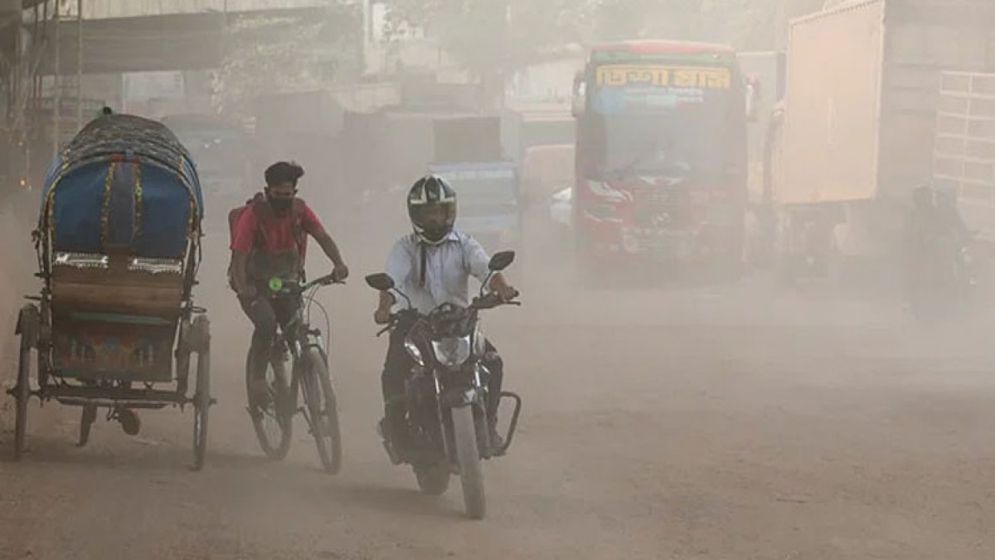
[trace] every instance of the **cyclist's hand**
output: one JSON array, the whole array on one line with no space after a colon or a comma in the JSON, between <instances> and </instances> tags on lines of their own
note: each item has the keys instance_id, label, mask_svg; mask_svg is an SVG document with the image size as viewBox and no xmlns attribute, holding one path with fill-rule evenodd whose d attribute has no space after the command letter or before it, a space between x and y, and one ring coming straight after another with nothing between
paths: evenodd
<instances>
[{"instance_id":1,"label":"cyclist's hand","mask_svg":"<svg viewBox=\"0 0 995 560\"><path fill-rule=\"evenodd\" d=\"M333 280L337 282L341 282L347 279L349 275L349 268L344 263L340 265L335 267L332 273Z\"/></svg>"}]
</instances>

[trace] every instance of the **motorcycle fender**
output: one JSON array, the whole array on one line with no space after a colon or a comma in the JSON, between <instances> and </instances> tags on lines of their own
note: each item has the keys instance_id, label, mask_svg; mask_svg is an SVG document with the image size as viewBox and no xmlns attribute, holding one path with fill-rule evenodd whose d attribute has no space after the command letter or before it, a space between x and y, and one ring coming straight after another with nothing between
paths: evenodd
<instances>
[{"instance_id":1,"label":"motorcycle fender","mask_svg":"<svg viewBox=\"0 0 995 560\"><path fill-rule=\"evenodd\" d=\"M430 401L435 395L435 388L433 379L424 375L416 374L409 377L406 381L406 395L408 402L417 404L426 401Z\"/></svg>"},{"instance_id":2,"label":"motorcycle fender","mask_svg":"<svg viewBox=\"0 0 995 560\"><path fill-rule=\"evenodd\" d=\"M15 330L15 334L23 336L27 345L31 347L37 346L41 333L41 320L38 308L32 304L28 304L21 309L18 316Z\"/></svg>"},{"instance_id":3,"label":"motorcycle fender","mask_svg":"<svg viewBox=\"0 0 995 560\"><path fill-rule=\"evenodd\" d=\"M481 399L479 391L475 388L461 389L452 389L445 392L442 396L441 401L444 408L461 408L479 403Z\"/></svg>"}]
</instances>

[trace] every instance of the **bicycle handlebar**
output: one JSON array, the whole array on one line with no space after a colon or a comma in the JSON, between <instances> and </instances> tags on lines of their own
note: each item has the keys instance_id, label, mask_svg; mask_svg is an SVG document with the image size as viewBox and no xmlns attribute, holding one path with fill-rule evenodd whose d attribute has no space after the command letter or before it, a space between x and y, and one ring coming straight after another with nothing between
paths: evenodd
<instances>
[{"instance_id":1,"label":"bicycle handlebar","mask_svg":"<svg viewBox=\"0 0 995 560\"><path fill-rule=\"evenodd\" d=\"M336 279L333 273L315 279L302 285L294 283L287 283L283 284L277 289L270 289L275 295L286 295L295 296L300 295L317 286L326 286L334 284L344 285L345 281Z\"/></svg>"}]
</instances>

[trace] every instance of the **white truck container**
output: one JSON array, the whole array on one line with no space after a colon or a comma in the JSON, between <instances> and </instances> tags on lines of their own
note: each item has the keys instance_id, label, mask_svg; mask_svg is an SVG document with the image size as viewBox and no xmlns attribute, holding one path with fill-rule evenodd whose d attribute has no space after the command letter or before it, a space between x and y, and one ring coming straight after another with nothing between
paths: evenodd
<instances>
[{"instance_id":1,"label":"white truck container","mask_svg":"<svg viewBox=\"0 0 995 560\"><path fill-rule=\"evenodd\" d=\"M945 72L942 77L937 115L933 163L934 183L937 187L951 189L957 193L961 213L968 228L976 233L978 239L990 247L995 247L995 74L985 73Z\"/></svg>"},{"instance_id":2,"label":"white truck container","mask_svg":"<svg viewBox=\"0 0 995 560\"><path fill-rule=\"evenodd\" d=\"M782 218L782 250L795 254L831 244L844 255L875 256L893 248L913 189L931 183L933 176L933 154L941 76L947 71L978 72L995 69L995 3L990 0L857 0L790 22L786 83L782 128L775 133L774 169L767 170L773 183L773 200Z\"/></svg>"}]
</instances>

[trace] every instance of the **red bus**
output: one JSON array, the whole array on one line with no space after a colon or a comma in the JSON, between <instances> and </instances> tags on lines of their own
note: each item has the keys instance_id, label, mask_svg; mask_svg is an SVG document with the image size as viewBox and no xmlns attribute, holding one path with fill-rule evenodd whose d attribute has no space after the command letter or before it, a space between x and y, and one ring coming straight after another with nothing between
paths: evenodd
<instances>
[{"instance_id":1,"label":"red bus","mask_svg":"<svg viewBox=\"0 0 995 560\"><path fill-rule=\"evenodd\" d=\"M593 47L584 70L575 77L573 109L577 122L573 203L575 236L582 270L596 274L612 265L646 262L676 265L697 261L727 265L737 271L742 260L745 212L747 201L747 100L753 89L744 79L734 50L728 46L672 41L631 41Z\"/></svg>"}]
</instances>

